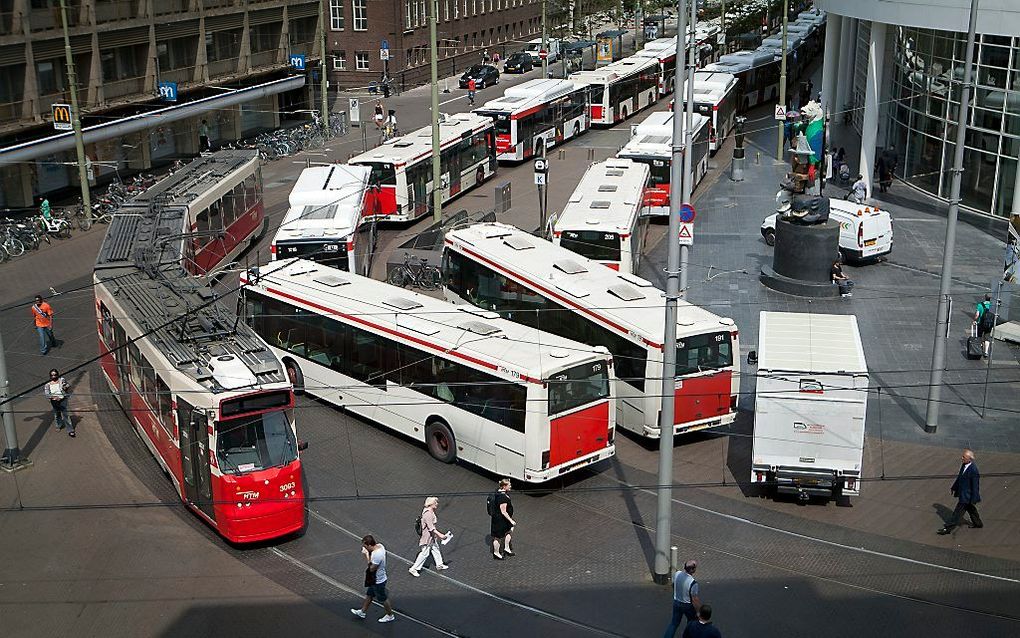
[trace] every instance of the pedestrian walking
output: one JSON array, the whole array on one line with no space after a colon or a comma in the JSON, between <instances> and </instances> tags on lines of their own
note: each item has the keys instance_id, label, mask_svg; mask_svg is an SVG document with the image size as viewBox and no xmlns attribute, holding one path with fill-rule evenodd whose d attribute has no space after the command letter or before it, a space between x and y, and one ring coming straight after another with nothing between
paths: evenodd
<instances>
[{"instance_id":1,"label":"pedestrian walking","mask_svg":"<svg viewBox=\"0 0 1020 638\"><path fill-rule=\"evenodd\" d=\"M375 599L383 605L385 613L377 622L384 623L393 622L395 618L386 588L387 579L386 566L386 551L384 546L376 541L372 535L365 535L362 540L362 555L366 558L367 565L365 576L365 583L366 593L361 609L355 608L350 609L352 614L362 619L366 618L368 610Z\"/></svg>"},{"instance_id":2,"label":"pedestrian walking","mask_svg":"<svg viewBox=\"0 0 1020 638\"><path fill-rule=\"evenodd\" d=\"M373 119L377 129L381 129L383 125L385 117L384 108L381 102L377 102L375 106L374 111Z\"/></svg>"},{"instance_id":3,"label":"pedestrian walking","mask_svg":"<svg viewBox=\"0 0 1020 638\"><path fill-rule=\"evenodd\" d=\"M972 528L983 528L983 523L975 505L981 501L980 494L980 476L973 451L969 449L963 449L961 456L961 467L955 481L951 487L951 493L959 499L949 520L937 533L942 536L948 534L961 523L962 516L965 511L970 515Z\"/></svg>"},{"instance_id":4,"label":"pedestrian walking","mask_svg":"<svg viewBox=\"0 0 1020 638\"><path fill-rule=\"evenodd\" d=\"M48 382L44 385L44 394L50 402L55 418L57 430L61 430L67 427L69 436L73 438L76 437L75 426L68 413L68 402L69 388L66 382L57 369L50 369Z\"/></svg>"},{"instance_id":5,"label":"pedestrian walking","mask_svg":"<svg viewBox=\"0 0 1020 638\"><path fill-rule=\"evenodd\" d=\"M437 529L437 521L438 497L429 497L425 499L423 510L419 519L416 523L416 530L419 534L419 553L413 564L408 571L413 576L417 578L431 552L436 570L448 570L448 565L444 563L439 545L440 541L444 544L452 538L452 532L442 533Z\"/></svg>"},{"instance_id":6,"label":"pedestrian walking","mask_svg":"<svg viewBox=\"0 0 1020 638\"><path fill-rule=\"evenodd\" d=\"M697 563L694 559L685 562L683 570L678 570L675 574L673 580L673 604L671 621L662 638L673 638L683 619L686 618L688 626L695 621L697 612L701 606L699 585L694 577L697 567Z\"/></svg>"},{"instance_id":7,"label":"pedestrian walking","mask_svg":"<svg viewBox=\"0 0 1020 638\"><path fill-rule=\"evenodd\" d=\"M475 101L476 82L474 78L470 78L467 84L469 105L474 105Z\"/></svg>"},{"instance_id":8,"label":"pedestrian walking","mask_svg":"<svg viewBox=\"0 0 1020 638\"><path fill-rule=\"evenodd\" d=\"M488 497L487 504L487 509L491 519L490 531L492 538L493 559L504 560L503 554L510 556L516 555L511 548L511 535L516 525L513 515L513 506L509 494L511 490L511 482L509 478L499 480L497 491ZM500 548L502 542L502 554Z\"/></svg>"},{"instance_id":9,"label":"pedestrian walking","mask_svg":"<svg viewBox=\"0 0 1020 638\"><path fill-rule=\"evenodd\" d=\"M39 197L39 211L44 220L48 222L52 219L51 206L47 197Z\"/></svg>"},{"instance_id":10,"label":"pedestrian walking","mask_svg":"<svg viewBox=\"0 0 1020 638\"><path fill-rule=\"evenodd\" d=\"M200 149L201 152L207 152L211 151L210 134L208 123L206 119L202 119L199 127Z\"/></svg>"},{"instance_id":11,"label":"pedestrian walking","mask_svg":"<svg viewBox=\"0 0 1020 638\"><path fill-rule=\"evenodd\" d=\"M35 295L35 301L30 310L33 316L36 329L39 337L40 353L45 356L51 347L56 347L57 345L53 330L53 318L54 312L51 306L39 295Z\"/></svg>"},{"instance_id":12,"label":"pedestrian walking","mask_svg":"<svg viewBox=\"0 0 1020 638\"><path fill-rule=\"evenodd\" d=\"M859 204L864 204L867 198L868 188L867 182L862 174L858 174L857 178L852 187L848 199L853 202Z\"/></svg>"},{"instance_id":13,"label":"pedestrian walking","mask_svg":"<svg viewBox=\"0 0 1020 638\"><path fill-rule=\"evenodd\" d=\"M681 638L721 638L721 633L710 620L712 616L712 606L706 603L701 605L697 614L697 622L689 622L685 628Z\"/></svg>"},{"instance_id":14,"label":"pedestrian walking","mask_svg":"<svg viewBox=\"0 0 1020 638\"><path fill-rule=\"evenodd\" d=\"M976 311L974 317L974 328L983 345L983 356L988 356L990 344L990 335L995 325L995 313L992 309L992 299L990 294L986 294L984 300L980 302L976 305Z\"/></svg>"}]
</instances>

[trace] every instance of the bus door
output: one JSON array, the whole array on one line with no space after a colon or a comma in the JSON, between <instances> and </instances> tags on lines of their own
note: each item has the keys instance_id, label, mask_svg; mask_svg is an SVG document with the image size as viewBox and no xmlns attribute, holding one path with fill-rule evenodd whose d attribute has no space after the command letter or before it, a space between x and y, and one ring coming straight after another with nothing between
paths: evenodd
<instances>
[{"instance_id":1,"label":"bus door","mask_svg":"<svg viewBox=\"0 0 1020 638\"><path fill-rule=\"evenodd\" d=\"M119 322L113 322L114 346L114 356L117 369L119 397L121 403L125 408L130 409L129 354L127 346L127 339L126 334Z\"/></svg>"},{"instance_id":2,"label":"bus door","mask_svg":"<svg viewBox=\"0 0 1020 638\"><path fill-rule=\"evenodd\" d=\"M463 168L462 158L470 157L471 151L471 140L470 133L466 133L460 142L449 150L446 158L446 166L444 170L445 177L443 178L448 182L447 186L450 198L461 192L463 186L461 172Z\"/></svg>"},{"instance_id":3,"label":"bus door","mask_svg":"<svg viewBox=\"0 0 1020 638\"><path fill-rule=\"evenodd\" d=\"M431 162L424 162L413 166L408 169L406 175L408 187L409 208L413 211L412 216L416 218L425 213L429 208L431 202L428 196L431 173Z\"/></svg>"},{"instance_id":4,"label":"bus door","mask_svg":"<svg viewBox=\"0 0 1020 638\"><path fill-rule=\"evenodd\" d=\"M209 460L208 423L205 415L178 396L177 405L182 471L184 482L184 496L188 502L196 506L209 517L214 519L213 501L211 486L211 476Z\"/></svg>"}]
</instances>

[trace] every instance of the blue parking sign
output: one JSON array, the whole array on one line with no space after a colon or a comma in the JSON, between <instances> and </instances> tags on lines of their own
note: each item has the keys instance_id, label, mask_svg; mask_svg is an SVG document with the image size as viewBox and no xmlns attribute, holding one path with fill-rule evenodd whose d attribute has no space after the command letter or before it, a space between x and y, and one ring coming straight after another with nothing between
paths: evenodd
<instances>
[{"instance_id":1,"label":"blue parking sign","mask_svg":"<svg viewBox=\"0 0 1020 638\"><path fill-rule=\"evenodd\" d=\"M160 99L167 102L177 102L177 84L173 82L158 82L158 90Z\"/></svg>"},{"instance_id":2,"label":"blue parking sign","mask_svg":"<svg viewBox=\"0 0 1020 638\"><path fill-rule=\"evenodd\" d=\"M306 56L303 54L291 54L289 57L290 61L290 65L296 70L302 71L306 68L305 64Z\"/></svg>"}]
</instances>

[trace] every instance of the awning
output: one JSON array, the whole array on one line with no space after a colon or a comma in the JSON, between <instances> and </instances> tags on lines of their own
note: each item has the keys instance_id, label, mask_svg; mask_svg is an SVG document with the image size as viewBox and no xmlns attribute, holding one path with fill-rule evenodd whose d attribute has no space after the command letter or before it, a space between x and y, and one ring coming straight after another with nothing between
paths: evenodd
<instances>
[{"instance_id":1,"label":"awning","mask_svg":"<svg viewBox=\"0 0 1020 638\"><path fill-rule=\"evenodd\" d=\"M565 52L569 53L577 51L581 51L588 48L594 47L597 44L593 41L579 41L566 44L563 48Z\"/></svg>"},{"instance_id":2,"label":"awning","mask_svg":"<svg viewBox=\"0 0 1020 638\"><path fill-rule=\"evenodd\" d=\"M123 136L202 114L208 110L228 107L302 87L305 83L305 76L292 76L199 99L187 103L167 107L84 128L82 132L84 143L90 144ZM73 131L21 143L0 149L0 164L26 161L73 149L75 144Z\"/></svg>"},{"instance_id":3,"label":"awning","mask_svg":"<svg viewBox=\"0 0 1020 638\"><path fill-rule=\"evenodd\" d=\"M630 31L624 30L608 30L597 34L597 37L602 38L618 38Z\"/></svg>"}]
</instances>

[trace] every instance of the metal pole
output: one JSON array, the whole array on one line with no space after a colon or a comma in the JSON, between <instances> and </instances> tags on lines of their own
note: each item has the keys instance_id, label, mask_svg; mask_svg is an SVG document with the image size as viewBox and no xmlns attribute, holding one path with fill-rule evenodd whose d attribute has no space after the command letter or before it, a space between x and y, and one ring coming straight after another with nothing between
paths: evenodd
<instances>
[{"instance_id":1,"label":"metal pole","mask_svg":"<svg viewBox=\"0 0 1020 638\"><path fill-rule=\"evenodd\" d=\"M325 12L325 0L320 0L319 5L320 27L320 74L321 110L321 125L324 131L329 131L329 107L328 100L327 55L326 46L327 42L326 31L326 25L327 15Z\"/></svg>"},{"instance_id":2,"label":"metal pole","mask_svg":"<svg viewBox=\"0 0 1020 638\"><path fill-rule=\"evenodd\" d=\"M945 363L945 331L947 327L942 322L948 322L947 305L952 279L952 273L963 166L965 140L969 115L972 86L972 63L975 47L978 0L971 0L969 25L961 100L957 130L946 231L935 334L926 411L925 432L931 434L937 431L943 371Z\"/></svg>"},{"instance_id":3,"label":"metal pole","mask_svg":"<svg viewBox=\"0 0 1020 638\"><path fill-rule=\"evenodd\" d=\"M671 582L670 563L670 544L671 539L675 392L677 310L680 286L680 267L679 222L678 213L681 203L680 185L682 180L681 99L674 101L673 116L672 160L670 170L670 207L668 224L663 365L661 376L661 395L659 457L654 566L653 578L656 583L665 584ZM678 24L676 50L677 64L675 69L674 86L681 88L686 40L686 0L678 0Z\"/></svg>"},{"instance_id":4,"label":"metal pole","mask_svg":"<svg viewBox=\"0 0 1020 638\"><path fill-rule=\"evenodd\" d=\"M86 160L81 127L77 90L77 77L70 42L68 26L66 0L60 0L61 14L66 63L71 103L71 114L77 158L79 178L83 210L86 215L91 214L91 202Z\"/></svg>"},{"instance_id":5,"label":"metal pole","mask_svg":"<svg viewBox=\"0 0 1020 638\"><path fill-rule=\"evenodd\" d=\"M431 85L432 133L432 174L433 220L437 223L442 222L442 195L443 189L442 182L440 144L438 70L437 27L437 19L439 8L438 0L431 0L431 14L429 19L430 31Z\"/></svg>"},{"instance_id":6,"label":"metal pole","mask_svg":"<svg viewBox=\"0 0 1020 638\"><path fill-rule=\"evenodd\" d=\"M547 0L542 0L541 11L542 45L542 50L545 51L546 55L541 61L542 65L542 78L548 78L548 61L549 47L547 23Z\"/></svg>"},{"instance_id":7,"label":"metal pole","mask_svg":"<svg viewBox=\"0 0 1020 638\"><path fill-rule=\"evenodd\" d=\"M696 38L697 10L697 0L691 0L690 33L690 40L685 36L685 44L688 48L688 60L686 94L685 98L686 110L684 127L684 135L682 203L689 203L691 199L693 184L692 154L691 150L693 129L694 79L698 53ZM683 245L681 249L680 274L680 286L679 293L681 298L685 297L688 283L688 268L689 246Z\"/></svg>"},{"instance_id":8,"label":"metal pole","mask_svg":"<svg viewBox=\"0 0 1020 638\"><path fill-rule=\"evenodd\" d=\"M995 299L993 327L989 333L989 344L987 356L986 371L986 376L983 393L981 417L985 419L989 382L993 356L995 328L998 320L1001 300L1002 279L997 283ZM991 311L989 308L986 312Z\"/></svg>"},{"instance_id":9,"label":"metal pole","mask_svg":"<svg viewBox=\"0 0 1020 638\"><path fill-rule=\"evenodd\" d=\"M639 0L636 4L635 27L635 51L641 50L644 37L643 28L643 18L644 14L643 7L643 0Z\"/></svg>"},{"instance_id":10,"label":"metal pole","mask_svg":"<svg viewBox=\"0 0 1020 638\"><path fill-rule=\"evenodd\" d=\"M6 469L15 469L22 461L13 415L8 401L9 397L9 379L7 373L6 357L1 333L0 335L0 412L2 418L5 436L5 446L2 463Z\"/></svg>"},{"instance_id":11,"label":"metal pole","mask_svg":"<svg viewBox=\"0 0 1020 638\"><path fill-rule=\"evenodd\" d=\"M723 49L720 53L720 55L726 53L726 49L728 45L728 39L726 35L726 0L722 0L721 13L721 31L724 40Z\"/></svg>"},{"instance_id":12,"label":"metal pole","mask_svg":"<svg viewBox=\"0 0 1020 638\"><path fill-rule=\"evenodd\" d=\"M781 70L779 86L779 102L785 110L787 102L786 96L787 72L788 18L789 11L788 6L789 0L783 0L783 7L782 32L782 45ZM784 127L782 122L778 128L777 156L777 160L784 161Z\"/></svg>"}]
</instances>

